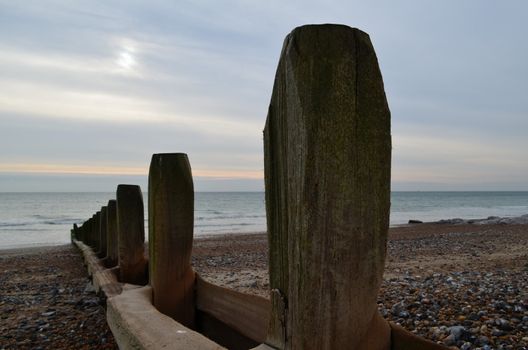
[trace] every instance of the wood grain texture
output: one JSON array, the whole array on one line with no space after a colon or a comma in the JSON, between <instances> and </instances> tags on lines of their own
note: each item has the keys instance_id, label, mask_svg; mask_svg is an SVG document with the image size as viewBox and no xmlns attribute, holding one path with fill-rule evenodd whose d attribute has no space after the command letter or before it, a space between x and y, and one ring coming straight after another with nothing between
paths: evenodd
<instances>
[{"instance_id":1,"label":"wood grain texture","mask_svg":"<svg viewBox=\"0 0 528 350\"><path fill-rule=\"evenodd\" d=\"M179 153L154 154L150 163L149 176L149 211L149 278L153 293L153 304L161 312L171 317L188 327L194 328L194 272L190 266L193 238L194 212L194 194L193 183L190 165L186 154Z\"/></svg>"},{"instance_id":2,"label":"wood grain texture","mask_svg":"<svg viewBox=\"0 0 528 350\"><path fill-rule=\"evenodd\" d=\"M362 31L339 25L311 25L296 28L285 40L278 67L264 133L266 204L270 253L270 278L272 313L266 343L280 349L355 349L365 335L376 312L376 300L384 268L390 204L390 178L391 156L390 113L376 56L368 35Z\"/></svg>"},{"instance_id":3,"label":"wood grain texture","mask_svg":"<svg viewBox=\"0 0 528 350\"><path fill-rule=\"evenodd\" d=\"M120 282L124 283L139 284L146 284L147 280L146 272L147 268L147 262L145 258L144 249L145 234L144 229L144 209L142 193L140 187L136 185L119 184L117 188L116 195L117 226L118 242L118 264L120 268Z\"/></svg>"},{"instance_id":4,"label":"wood grain texture","mask_svg":"<svg viewBox=\"0 0 528 350\"><path fill-rule=\"evenodd\" d=\"M261 297L242 293L215 285L204 280L197 276L196 281L196 306L199 310L209 314L240 333L258 343L264 342L266 337L266 333L271 306L269 300Z\"/></svg>"}]
</instances>

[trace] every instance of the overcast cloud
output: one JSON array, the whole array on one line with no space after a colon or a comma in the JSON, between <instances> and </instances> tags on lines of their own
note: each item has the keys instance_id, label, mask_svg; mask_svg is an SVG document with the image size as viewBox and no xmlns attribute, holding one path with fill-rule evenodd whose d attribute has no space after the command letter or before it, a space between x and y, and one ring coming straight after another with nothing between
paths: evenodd
<instances>
[{"instance_id":1,"label":"overcast cloud","mask_svg":"<svg viewBox=\"0 0 528 350\"><path fill-rule=\"evenodd\" d=\"M380 63L393 120L393 190L528 190L528 137L528 109L527 86L528 78L527 1L382 1L368 2L338 1L144 1L0 1L0 191L112 191L118 183L132 181L143 184L152 152L188 152L198 190L263 190L263 166L262 133L282 41L294 27L309 23L343 23L369 32Z\"/></svg>"}]
</instances>

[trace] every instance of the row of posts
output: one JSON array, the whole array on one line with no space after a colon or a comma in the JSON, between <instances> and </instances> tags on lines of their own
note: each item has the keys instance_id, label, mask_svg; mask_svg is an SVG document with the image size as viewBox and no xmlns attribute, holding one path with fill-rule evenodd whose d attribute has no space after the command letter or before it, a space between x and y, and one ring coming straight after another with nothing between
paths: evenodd
<instances>
[{"instance_id":1,"label":"row of posts","mask_svg":"<svg viewBox=\"0 0 528 350\"><path fill-rule=\"evenodd\" d=\"M148 206L149 240L148 256L145 247L144 211L143 196L140 186L123 184L117 186L116 199L112 199L79 227L74 224L73 237L93 248L105 268L116 268L119 282L140 285L150 284L153 292L153 304L159 311L176 319L188 327L194 327L194 304L193 299L194 273L190 264L193 236L194 206L194 192L190 166L187 155L182 153L153 154L149 172Z\"/></svg>"},{"instance_id":2,"label":"row of posts","mask_svg":"<svg viewBox=\"0 0 528 350\"><path fill-rule=\"evenodd\" d=\"M368 35L359 30L339 25L310 25L297 28L286 37L278 66L264 134L266 204L269 248L271 311L266 344L277 349L369 349L388 348L390 337L388 325L381 321L377 324L377 294L381 284L385 260L390 201L391 138L390 133L390 116L377 59ZM118 265L121 283L144 283L149 282L153 291L153 304L157 309L191 328L194 323L193 295L194 273L190 265L193 227L193 182L186 154L155 154L152 159L149 172L148 205L149 247L148 272L144 249L143 196L138 186L118 185L116 198L78 228L78 238L95 248L108 266ZM372 346L373 342L384 343L378 347Z\"/></svg>"}]
</instances>

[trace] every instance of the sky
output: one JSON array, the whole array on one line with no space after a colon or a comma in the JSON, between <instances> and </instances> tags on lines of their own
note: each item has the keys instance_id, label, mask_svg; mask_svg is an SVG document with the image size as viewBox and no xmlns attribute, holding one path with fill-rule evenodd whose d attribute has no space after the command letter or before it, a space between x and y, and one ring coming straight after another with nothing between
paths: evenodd
<instances>
[{"instance_id":1,"label":"sky","mask_svg":"<svg viewBox=\"0 0 528 350\"><path fill-rule=\"evenodd\" d=\"M264 190L262 133L283 39L296 26L313 23L342 23L368 32L379 60L392 117L393 154L392 190L528 190L528 77L527 2L475 0L413 1L182 1L20 1L0 0L0 191L113 191L119 183L138 183L146 190L148 167L152 153L184 152L189 155L196 191L260 191Z\"/></svg>"}]
</instances>

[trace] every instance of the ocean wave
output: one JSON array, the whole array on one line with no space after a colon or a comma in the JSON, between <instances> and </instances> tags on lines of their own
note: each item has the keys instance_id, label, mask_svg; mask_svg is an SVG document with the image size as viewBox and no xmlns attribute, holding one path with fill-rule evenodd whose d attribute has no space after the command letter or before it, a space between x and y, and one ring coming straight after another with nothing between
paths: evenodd
<instances>
[{"instance_id":1,"label":"ocean wave","mask_svg":"<svg viewBox=\"0 0 528 350\"><path fill-rule=\"evenodd\" d=\"M259 224L253 223L232 223L228 224L195 224L194 227L228 227L247 226L260 226Z\"/></svg>"},{"instance_id":2,"label":"ocean wave","mask_svg":"<svg viewBox=\"0 0 528 350\"><path fill-rule=\"evenodd\" d=\"M47 220L42 222L43 224L52 225L60 225L77 223L83 221L80 219L57 219L55 220Z\"/></svg>"},{"instance_id":3,"label":"ocean wave","mask_svg":"<svg viewBox=\"0 0 528 350\"><path fill-rule=\"evenodd\" d=\"M198 221L209 221L213 220L232 219L249 219L260 218L264 218L267 216L263 215L224 215L220 216L199 216L195 219Z\"/></svg>"},{"instance_id":4,"label":"ocean wave","mask_svg":"<svg viewBox=\"0 0 528 350\"><path fill-rule=\"evenodd\" d=\"M80 219L73 218L63 219L51 218L44 220L42 216L40 220L35 220L20 222L0 222L0 227L6 228L15 227L33 226L38 225L70 225L83 221Z\"/></svg>"},{"instance_id":5,"label":"ocean wave","mask_svg":"<svg viewBox=\"0 0 528 350\"><path fill-rule=\"evenodd\" d=\"M36 228L28 227L20 228L16 227L14 228L10 228L8 232L41 232L48 231L47 229L43 228Z\"/></svg>"},{"instance_id":6,"label":"ocean wave","mask_svg":"<svg viewBox=\"0 0 528 350\"><path fill-rule=\"evenodd\" d=\"M30 223L27 222L23 223L0 223L0 227L11 227L28 226L33 224L35 223Z\"/></svg>"}]
</instances>

